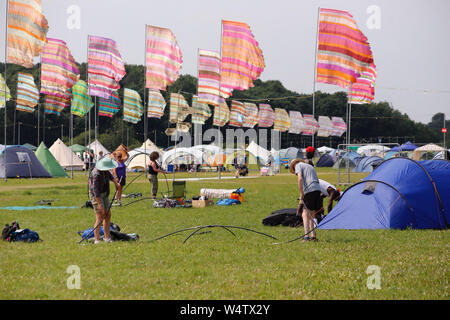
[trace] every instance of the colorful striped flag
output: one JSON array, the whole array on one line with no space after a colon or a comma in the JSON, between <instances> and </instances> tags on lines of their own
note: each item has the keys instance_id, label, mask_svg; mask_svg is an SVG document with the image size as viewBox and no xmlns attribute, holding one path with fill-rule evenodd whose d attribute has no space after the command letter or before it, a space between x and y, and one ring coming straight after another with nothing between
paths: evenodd
<instances>
[{"instance_id":1,"label":"colorful striped flag","mask_svg":"<svg viewBox=\"0 0 450 320\"><path fill-rule=\"evenodd\" d=\"M330 118L326 116L319 116L318 121L319 127L317 132L317 136L322 137L328 137L332 134L333 130L333 124Z\"/></svg>"},{"instance_id":2,"label":"colorful striped flag","mask_svg":"<svg viewBox=\"0 0 450 320\"><path fill-rule=\"evenodd\" d=\"M148 117L151 118L155 118L159 119L164 115L164 111L166 106L166 103L164 98L160 92L159 90L151 90L151 88L148 92Z\"/></svg>"},{"instance_id":3,"label":"colorful striped flag","mask_svg":"<svg viewBox=\"0 0 450 320\"><path fill-rule=\"evenodd\" d=\"M33 68L33 58L39 56L46 41L46 35L48 31L48 23L42 12L41 0L10 0L8 7L8 18L7 41L7 57L6 62L21 65L27 68Z\"/></svg>"},{"instance_id":4,"label":"colorful striped flag","mask_svg":"<svg viewBox=\"0 0 450 320\"><path fill-rule=\"evenodd\" d=\"M193 110L192 119L192 123L203 124L205 124L205 122L211 115L212 114L208 104L204 103L198 101L198 96L194 95L192 99L192 106Z\"/></svg>"},{"instance_id":5,"label":"colorful striped flag","mask_svg":"<svg viewBox=\"0 0 450 320\"><path fill-rule=\"evenodd\" d=\"M171 30L169 29L152 26L147 26L146 37L146 88L161 90L166 90L167 86L172 84L179 76L179 71L183 62L182 58L182 54L175 37Z\"/></svg>"},{"instance_id":6,"label":"colorful striped flag","mask_svg":"<svg viewBox=\"0 0 450 320\"><path fill-rule=\"evenodd\" d=\"M138 92L132 89L124 88L123 115L123 120L134 124L138 123L141 119L144 110L141 98Z\"/></svg>"},{"instance_id":7,"label":"colorful striped flag","mask_svg":"<svg viewBox=\"0 0 450 320\"><path fill-rule=\"evenodd\" d=\"M100 116L104 116L112 118L120 109L121 104L121 100L117 92L112 92L111 96L107 99L99 97L98 100L99 104L99 108L98 115Z\"/></svg>"},{"instance_id":8,"label":"colorful striped flag","mask_svg":"<svg viewBox=\"0 0 450 320\"><path fill-rule=\"evenodd\" d=\"M258 125L260 127L270 127L273 125L275 118L275 114L270 105L266 104L259 104Z\"/></svg>"},{"instance_id":9,"label":"colorful striped flag","mask_svg":"<svg viewBox=\"0 0 450 320\"><path fill-rule=\"evenodd\" d=\"M71 102L71 93L67 91L65 97L56 96L48 95L45 96L45 105L44 112L47 114L51 114L59 116L61 113L65 108L70 106Z\"/></svg>"},{"instance_id":10,"label":"colorful striped flag","mask_svg":"<svg viewBox=\"0 0 450 320\"><path fill-rule=\"evenodd\" d=\"M35 107L39 101L39 92L37 87L31 74L19 72L18 75L17 93L16 104L16 109L20 111L33 112Z\"/></svg>"},{"instance_id":11,"label":"colorful striped flag","mask_svg":"<svg viewBox=\"0 0 450 320\"><path fill-rule=\"evenodd\" d=\"M318 41L317 64L317 82L332 84L345 88L355 82L365 68L369 67L373 60L372 52L366 36L360 31L352 15L348 12L337 10L320 8L320 12Z\"/></svg>"},{"instance_id":12,"label":"colorful striped flag","mask_svg":"<svg viewBox=\"0 0 450 320\"><path fill-rule=\"evenodd\" d=\"M231 126L242 127L244 123L244 120L247 115L247 112L244 103L238 101L232 100L231 105L230 117L229 124Z\"/></svg>"},{"instance_id":13,"label":"colorful striped flag","mask_svg":"<svg viewBox=\"0 0 450 320\"><path fill-rule=\"evenodd\" d=\"M304 127L304 121L302 115L299 111L289 111L289 115L291 123L290 127L289 128L289 133L296 134L300 134L302 131Z\"/></svg>"},{"instance_id":14,"label":"colorful striped flag","mask_svg":"<svg viewBox=\"0 0 450 320\"><path fill-rule=\"evenodd\" d=\"M374 64L371 64L371 66L365 69L355 83L353 83L350 89L348 100L349 103L356 104L366 104L371 103L374 99L374 91L376 76L376 69Z\"/></svg>"},{"instance_id":15,"label":"colorful striped flag","mask_svg":"<svg viewBox=\"0 0 450 320\"><path fill-rule=\"evenodd\" d=\"M94 104L91 99L91 98L88 94L88 86L84 80L78 80L72 88L71 91L72 92L71 111L72 114L80 117L84 116L92 107Z\"/></svg>"},{"instance_id":16,"label":"colorful striped flag","mask_svg":"<svg viewBox=\"0 0 450 320\"><path fill-rule=\"evenodd\" d=\"M172 123L183 122L189 114L192 114L193 112L192 108L189 106L184 97L182 94L175 93L171 93L170 96L170 107L169 122Z\"/></svg>"},{"instance_id":17,"label":"colorful striped flag","mask_svg":"<svg viewBox=\"0 0 450 320\"><path fill-rule=\"evenodd\" d=\"M222 20L222 29L223 27L222 38L221 67L221 95L226 98L232 95L232 90L245 90L254 86L253 81L258 78L265 68L265 64L263 54L249 27L246 23Z\"/></svg>"},{"instance_id":18,"label":"colorful striped flag","mask_svg":"<svg viewBox=\"0 0 450 320\"><path fill-rule=\"evenodd\" d=\"M245 105L246 113L247 114L245 118L244 119L243 127L253 128L257 123L258 125L258 107L253 103L249 103L245 102L244 105Z\"/></svg>"},{"instance_id":19,"label":"colorful striped flag","mask_svg":"<svg viewBox=\"0 0 450 320\"><path fill-rule=\"evenodd\" d=\"M228 106L224 99L224 101L217 106L214 106L213 126L223 127L230 119L230 111Z\"/></svg>"},{"instance_id":20,"label":"colorful striped flag","mask_svg":"<svg viewBox=\"0 0 450 320\"><path fill-rule=\"evenodd\" d=\"M0 73L0 108L4 108L7 100L8 102L11 98L11 96L9 88L8 88L4 79L2 75ZM5 90L6 92L6 100L5 97Z\"/></svg>"},{"instance_id":21,"label":"colorful striped flag","mask_svg":"<svg viewBox=\"0 0 450 320\"><path fill-rule=\"evenodd\" d=\"M40 93L50 95L62 97L66 96L67 91L71 89L78 79L79 70L73 57L65 42L61 40L51 38L47 38L48 41L44 47L42 52L41 79L41 84Z\"/></svg>"},{"instance_id":22,"label":"colorful striped flag","mask_svg":"<svg viewBox=\"0 0 450 320\"><path fill-rule=\"evenodd\" d=\"M220 96L220 74L221 62L219 53L214 51L206 50L199 50L198 65L198 101L200 102L209 104L215 106L220 104L224 99Z\"/></svg>"},{"instance_id":23,"label":"colorful striped flag","mask_svg":"<svg viewBox=\"0 0 450 320\"><path fill-rule=\"evenodd\" d=\"M112 39L95 36L89 36L88 53L88 73L89 95L96 96L108 99L112 92L120 89L120 80L125 76L126 72L122 58L117 48L116 42Z\"/></svg>"},{"instance_id":24,"label":"colorful striped flag","mask_svg":"<svg viewBox=\"0 0 450 320\"><path fill-rule=\"evenodd\" d=\"M282 132L286 132L289 130L291 123L289 115L285 109L279 108L275 108L275 110L274 130Z\"/></svg>"},{"instance_id":25,"label":"colorful striped flag","mask_svg":"<svg viewBox=\"0 0 450 320\"><path fill-rule=\"evenodd\" d=\"M347 131L347 127L345 121L340 117L332 117L333 130L331 135L341 137L343 133L344 133Z\"/></svg>"},{"instance_id":26,"label":"colorful striped flag","mask_svg":"<svg viewBox=\"0 0 450 320\"><path fill-rule=\"evenodd\" d=\"M306 135L311 136L316 134L319 128L319 125L316 119L310 114L305 114L303 115L304 123L304 127L302 131L302 135Z\"/></svg>"}]
</instances>

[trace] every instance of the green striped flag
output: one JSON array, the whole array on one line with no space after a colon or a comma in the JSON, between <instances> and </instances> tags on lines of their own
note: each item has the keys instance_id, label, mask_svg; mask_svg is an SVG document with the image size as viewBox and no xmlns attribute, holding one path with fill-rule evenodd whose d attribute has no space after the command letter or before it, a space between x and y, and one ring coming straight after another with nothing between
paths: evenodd
<instances>
[{"instance_id":1,"label":"green striped flag","mask_svg":"<svg viewBox=\"0 0 450 320\"><path fill-rule=\"evenodd\" d=\"M124 88L124 109L123 114L124 112L124 119L122 120L135 124L141 120L141 116L143 113L143 107L141 98L138 92L130 89Z\"/></svg>"},{"instance_id":2,"label":"green striped flag","mask_svg":"<svg viewBox=\"0 0 450 320\"><path fill-rule=\"evenodd\" d=\"M88 89L86 82L82 80L78 80L76 84L72 87L72 91L71 114L82 117L91 109L94 104L93 103L90 96L89 96L87 91Z\"/></svg>"}]
</instances>

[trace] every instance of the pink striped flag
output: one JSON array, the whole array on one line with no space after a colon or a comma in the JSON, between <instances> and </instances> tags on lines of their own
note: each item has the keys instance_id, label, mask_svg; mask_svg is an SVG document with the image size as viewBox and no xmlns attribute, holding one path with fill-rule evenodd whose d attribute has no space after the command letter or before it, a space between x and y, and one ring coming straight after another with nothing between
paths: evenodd
<instances>
[{"instance_id":1,"label":"pink striped flag","mask_svg":"<svg viewBox=\"0 0 450 320\"><path fill-rule=\"evenodd\" d=\"M242 127L244 123L244 120L247 115L246 109L244 103L238 101L232 100L231 106L230 117L229 125L231 126Z\"/></svg>"},{"instance_id":2,"label":"pink striped flag","mask_svg":"<svg viewBox=\"0 0 450 320\"><path fill-rule=\"evenodd\" d=\"M303 115L304 123L304 128L302 132L302 135L306 135L311 136L316 134L319 128L319 125L316 119L310 114L305 114Z\"/></svg>"},{"instance_id":3,"label":"pink striped flag","mask_svg":"<svg viewBox=\"0 0 450 320\"><path fill-rule=\"evenodd\" d=\"M260 127L270 127L274 124L275 118L275 114L273 110L270 105L266 104L259 104L258 125Z\"/></svg>"},{"instance_id":4,"label":"pink striped flag","mask_svg":"<svg viewBox=\"0 0 450 320\"><path fill-rule=\"evenodd\" d=\"M374 89L376 77L376 69L374 64L371 64L371 66L363 71L360 76L355 83L353 83L350 89L348 100L349 103L356 104L364 104L371 103L374 99Z\"/></svg>"},{"instance_id":5,"label":"pink striped flag","mask_svg":"<svg viewBox=\"0 0 450 320\"><path fill-rule=\"evenodd\" d=\"M220 56L218 52L207 50L199 50L198 59L198 102L205 103L215 106L220 104L224 100L220 95L220 71L221 65Z\"/></svg>"},{"instance_id":6,"label":"pink striped flag","mask_svg":"<svg viewBox=\"0 0 450 320\"><path fill-rule=\"evenodd\" d=\"M333 129L333 130L331 135L340 137L341 136L347 131L347 127L345 121L340 117L332 117Z\"/></svg>"},{"instance_id":7,"label":"pink striped flag","mask_svg":"<svg viewBox=\"0 0 450 320\"><path fill-rule=\"evenodd\" d=\"M300 134L302 131L304 127L304 121L302 115L299 111L289 111L289 115L291 122L291 124L289 129L289 133L296 134Z\"/></svg>"}]
</instances>

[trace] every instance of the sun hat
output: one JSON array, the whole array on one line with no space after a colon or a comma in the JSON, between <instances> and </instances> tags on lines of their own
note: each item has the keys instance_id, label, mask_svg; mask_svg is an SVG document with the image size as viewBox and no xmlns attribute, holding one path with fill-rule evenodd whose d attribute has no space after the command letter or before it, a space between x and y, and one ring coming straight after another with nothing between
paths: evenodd
<instances>
[{"instance_id":1,"label":"sun hat","mask_svg":"<svg viewBox=\"0 0 450 320\"><path fill-rule=\"evenodd\" d=\"M104 157L97 162L95 167L99 170L101 171L105 171L113 169L118 167L118 163L115 160L108 157Z\"/></svg>"},{"instance_id":2,"label":"sun hat","mask_svg":"<svg viewBox=\"0 0 450 320\"><path fill-rule=\"evenodd\" d=\"M315 148L311 146L309 146L306 148L306 152L309 153L314 153L315 152Z\"/></svg>"}]
</instances>

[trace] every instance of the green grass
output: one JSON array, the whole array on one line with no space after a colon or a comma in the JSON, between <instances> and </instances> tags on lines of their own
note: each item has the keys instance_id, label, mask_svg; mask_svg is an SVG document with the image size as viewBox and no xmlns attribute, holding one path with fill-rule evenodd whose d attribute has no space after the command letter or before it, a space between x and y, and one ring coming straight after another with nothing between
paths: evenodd
<instances>
[{"instance_id":1,"label":"green grass","mask_svg":"<svg viewBox=\"0 0 450 320\"><path fill-rule=\"evenodd\" d=\"M151 240L179 229L202 225L217 224L231 225L249 228L275 236L281 241L292 239L300 235L303 229L284 227L266 227L260 222L274 210L296 206L298 193L295 177L284 171L280 176L246 179L187 181L188 198L199 193L200 188L246 188L245 202L240 206L225 207L158 209L152 208L152 201L146 200L124 207L113 207L111 220L119 225L123 232L140 234L140 241L95 245L88 243L80 245L77 231L91 227L94 222L94 210L81 208L87 199L85 173L75 173L74 179L12 179L0 183L1 206L30 206L42 199L56 199L52 206L76 206L80 208L60 210L12 211L0 210L0 223L10 223L16 219L22 228L29 228L38 232L44 242L29 244L0 242L0 299L284 299L449 299L449 232L432 230L380 230L372 231L318 230L318 243L302 243L298 241L283 245L273 245L274 240L251 232L234 229L235 237L222 228L206 229L183 243L190 230L156 241ZM374 264L381 268L381 290L367 289L367 267ZM69 274L65 270L71 265L78 265L81 273L81 290L69 290L66 284ZM126 189L125 194L139 192L148 197L151 187L143 175ZM319 177L337 184L337 171L330 169L319 169ZM361 174L352 174L351 179L354 183L365 176ZM216 173L200 173L197 177L216 177ZM166 191L166 182L160 177L160 191ZM177 175L177 178L192 177L192 174ZM130 181L138 174L130 174L126 180ZM124 204L133 200L123 199Z\"/></svg>"}]
</instances>

